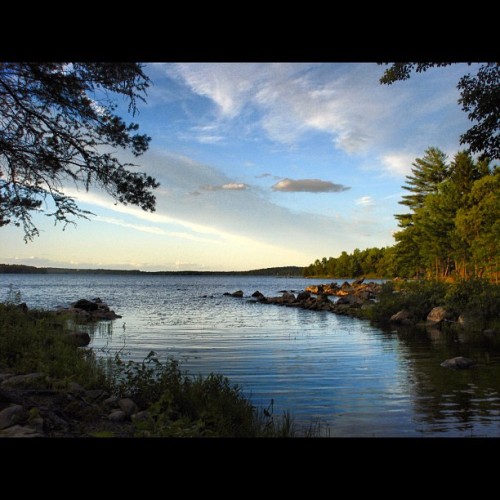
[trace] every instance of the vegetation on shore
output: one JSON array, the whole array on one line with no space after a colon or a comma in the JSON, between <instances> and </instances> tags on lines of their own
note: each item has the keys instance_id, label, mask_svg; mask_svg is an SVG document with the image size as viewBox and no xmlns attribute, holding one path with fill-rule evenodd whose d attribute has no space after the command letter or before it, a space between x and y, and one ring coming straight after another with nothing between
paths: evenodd
<instances>
[{"instance_id":1,"label":"vegetation on shore","mask_svg":"<svg viewBox=\"0 0 500 500\"><path fill-rule=\"evenodd\" d=\"M300 276L302 275L303 268L298 266L285 266L268 268L245 271L152 271L130 270L98 269L79 269L65 268L39 267L16 264L0 264L0 273L11 274L100 274L123 275L147 275L170 276L211 276L215 275L228 276L277 276L281 277Z\"/></svg>"},{"instance_id":2,"label":"vegetation on shore","mask_svg":"<svg viewBox=\"0 0 500 500\"><path fill-rule=\"evenodd\" d=\"M464 320L460 327L472 331L479 331L490 330L500 333L500 286L483 279L475 279L447 283L440 280L388 281L382 285L381 291L372 307L362 310L363 316L377 323L388 323L391 317L398 312L403 310L407 311L414 324L425 322L428 314L435 307L443 307L447 312L448 318L447 323L451 326L458 325L458 318L462 316Z\"/></svg>"},{"instance_id":3,"label":"vegetation on shore","mask_svg":"<svg viewBox=\"0 0 500 500\"><path fill-rule=\"evenodd\" d=\"M492 166L487 159L475 160L466 152L458 152L450 163L442 150L432 147L426 150L424 156L415 160L412 171L403 187L409 194L402 197L400 204L406 207L406 213L395 215L400 229L394 236L397 243L392 247L379 249L374 247L363 251L356 249L351 255L344 251L338 258L318 259L304 270L305 276L356 277L362 275L384 277L422 278L447 280L485 278L498 283L500 275L500 174L499 166Z\"/></svg>"},{"instance_id":4,"label":"vegetation on shore","mask_svg":"<svg viewBox=\"0 0 500 500\"><path fill-rule=\"evenodd\" d=\"M127 423L128 430L125 435L144 437L287 437L295 435L290 415L277 416L268 410L257 410L243 394L241 388L231 384L227 378L218 374L193 377L181 370L177 361L170 359L163 364L152 351L142 363L130 361L124 362L119 356L104 358L99 358L92 349L78 348L69 334L66 319L51 312L35 310L24 311L13 303L0 304L0 373L22 374L42 372L43 376L31 382L29 389L56 391L62 395L76 383L87 390L100 389L110 395L131 398L147 418ZM113 435L107 415L96 405L90 405L77 413L76 418L82 420L94 431L91 435ZM75 401L60 403L58 414L75 416ZM89 435L82 431L82 436Z\"/></svg>"}]
</instances>

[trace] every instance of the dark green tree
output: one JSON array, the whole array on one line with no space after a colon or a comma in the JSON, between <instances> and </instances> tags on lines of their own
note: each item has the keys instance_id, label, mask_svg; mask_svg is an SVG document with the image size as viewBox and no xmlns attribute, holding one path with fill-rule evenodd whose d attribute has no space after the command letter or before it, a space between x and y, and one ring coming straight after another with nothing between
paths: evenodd
<instances>
[{"instance_id":1,"label":"dark green tree","mask_svg":"<svg viewBox=\"0 0 500 500\"><path fill-rule=\"evenodd\" d=\"M24 227L25 241L31 240L39 233L32 220L32 212L42 212L65 225L74 222L77 217L85 217L90 213L79 208L73 198L64 194L64 187L70 184L88 190L92 185L102 189L119 203L136 205L147 211L154 211L156 199L151 191L159 185L154 178L143 173L132 171L137 165L120 161L115 155L115 148L128 149L137 157L148 149L150 137L136 133L139 125L132 123L128 124L115 113L116 106L111 97L120 95L127 100L129 113L136 114L138 101L143 100L150 81L139 64L131 63L115 64L105 63L0 63L0 226L11 224Z\"/></svg>"},{"instance_id":2,"label":"dark green tree","mask_svg":"<svg viewBox=\"0 0 500 500\"><path fill-rule=\"evenodd\" d=\"M457 87L460 92L460 97L458 101L464 111L468 114L468 118L474 123L472 127L460 136L460 143L469 145L469 152L493 160L500 158L500 64L496 62L481 64L475 75L467 74L460 78ZM424 72L430 68L447 66L453 63L392 63L380 79L381 84L391 84L397 81L409 79L413 71Z\"/></svg>"}]
</instances>

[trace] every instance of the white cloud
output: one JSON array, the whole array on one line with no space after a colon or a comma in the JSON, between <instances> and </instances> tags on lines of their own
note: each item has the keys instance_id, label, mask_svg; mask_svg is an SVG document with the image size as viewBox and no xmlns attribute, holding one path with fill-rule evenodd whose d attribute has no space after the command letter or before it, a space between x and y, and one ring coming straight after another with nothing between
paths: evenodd
<instances>
[{"instance_id":1,"label":"white cloud","mask_svg":"<svg viewBox=\"0 0 500 500\"><path fill-rule=\"evenodd\" d=\"M236 191L240 191L245 190L248 188L248 184L231 182L230 183L226 183L221 185L205 185L201 186L201 189L208 191L229 190Z\"/></svg>"},{"instance_id":2,"label":"white cloud","mask_svg":"<svg viewBox=\"0 0 500 500\"><path fill-rule=\"evenodd\" d=\"M375 203L374 202L371 196L363 196L363 197L356 199L355 203L358 205L364 206L367 207L371 206Z\"/></svg>"},{"instance_id":3,"label":"white cloud","mask_svg":"<svg viewBox=\"0 0 500 500\"><path fill-rule=\"evenodd\" d=\"M394 176L404 176L408 175L411 171L412 164L415 160L415 158L419 155L407 153L392 153L384 155L380 158L382 167L387 174Z\"/></svg>"},{"instance_id":4,"label":"white cloud","mask_svg":"<svg viewBox=\"0 0 500 500\"><path fill-rule=\"evenodd\" d=\"M445 149L451 144L456 145L459 134L465 131L466 117L456 104L458 76L465 70L459 65L415 75L409 81L390 86L378 83L384 68L374 63L338 64L252 64L181 64L165 66L166 74L185 84L192 92L210 99L216 106L218 113L213 117L215 125L233 120L240 115L250 116L246 111L256 112L253 119L271 140L292 146L310 131L322 132L329 135L335 147L351 155L367 153L375 148L390 156L400 148L403 136L406 143L412 137L413 149L424 148L434 143L435 134L438 129ZM435 114L448 109L445 123L435 121ZM397 173L402 168L388 165L388 169ZM219 133L212 133L207 136L219 137Z\"/></svg>"},{"instance_id":5,"label":"white cloud","mask_svg":"<svg viewBox=\"0 0 500 500\"><path fill-rule=\"evenodd\" d=\"M335 184L329 181L325 181L317 179L304 179L294 180L286 178L272 186L273 191L290 192L308 192L313 193L336 192L341 192L351 188L339 184Z\"/></svg>"}]
</instances>

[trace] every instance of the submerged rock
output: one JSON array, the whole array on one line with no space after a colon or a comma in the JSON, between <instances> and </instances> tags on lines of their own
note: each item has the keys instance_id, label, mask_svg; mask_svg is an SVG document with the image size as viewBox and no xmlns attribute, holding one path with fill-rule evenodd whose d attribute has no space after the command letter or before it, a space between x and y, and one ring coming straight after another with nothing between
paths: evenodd
<instances>
[{"instance_id":1,"label":"submerged rock","mask_svg":"<svg viewBox=\"0 0 500 500\"><path fill-rule=\"evenodd\" d=\"M454 358L448 359L441 363L440 366L448 368L457 369L468 369L477 364L474 360L460 356Z\"/></svg>"}]
</instances>

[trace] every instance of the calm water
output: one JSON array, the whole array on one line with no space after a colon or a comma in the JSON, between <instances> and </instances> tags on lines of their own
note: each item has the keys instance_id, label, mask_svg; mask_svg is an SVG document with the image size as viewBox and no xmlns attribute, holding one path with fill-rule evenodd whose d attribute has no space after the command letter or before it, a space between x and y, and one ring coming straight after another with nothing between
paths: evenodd
<instances>
[{"instance_id":1,"label":"calm water","mask_svg":"<svg viewBox=\"0 0 500 500\"><path fill-rule=\"evenodd\" d=\"M274 398L274 413L289 409L298 425L319 424L325 435L336 436L412 437L427 436L500 436L500 351L482 340L453 337L430 331L385 332L372 326L368 322L327 313L253 303L246 299L224 297L223 293L241 289L249 297L256 289L267 295L278 295L280 290L300 291L310 284L322 281L293 278L251 277L194 277L58 275L0 275L0 300L5 300L10 284L21 291L23 300L31 307L51 308L84 298L100 297L124 318L111 322L102 323L93 335L91 346L103 354L121 349L124 356L139 360L153 349L164 359L171 355L182 361L182 367L194 374L222 373L241 386L254 403L267 407ZM459 355L471 357L479 363L474 370L453 371L438 366L445 359Z\"/></svg>"}]
</instances>

